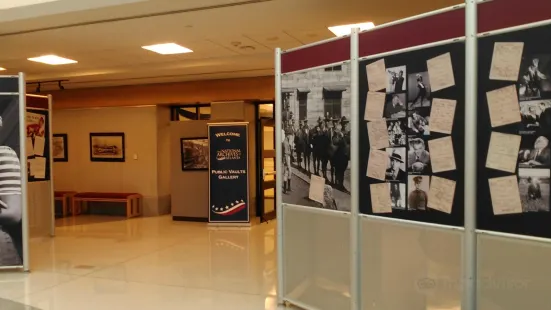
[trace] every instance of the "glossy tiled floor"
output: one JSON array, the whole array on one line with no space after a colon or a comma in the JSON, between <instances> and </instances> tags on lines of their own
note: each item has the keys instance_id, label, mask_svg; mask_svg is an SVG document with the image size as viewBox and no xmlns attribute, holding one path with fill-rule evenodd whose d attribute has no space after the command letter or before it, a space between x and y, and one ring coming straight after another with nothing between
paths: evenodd
<instances>
[{"instance_id":1,"label":"glossy tiled floor","mask_svg":"<svg viewBox=\"0 0 551 310\"><path fill-rule=\"evenodd\" d=\"M235 230L209 230L204 223L173 222L170 217L143 218L128 220L103 222L100 218L82 217L76 223L58 222L57 237L31 241L31 274L0 273L0 300L2 310L9 300L45 310L130 309L137 310L146 309L257 310L279 309L276 305L276 241L275 222L255 226L251 231ZM14 310L33 308L14 308Z\"/></svg>"}]
</instances>

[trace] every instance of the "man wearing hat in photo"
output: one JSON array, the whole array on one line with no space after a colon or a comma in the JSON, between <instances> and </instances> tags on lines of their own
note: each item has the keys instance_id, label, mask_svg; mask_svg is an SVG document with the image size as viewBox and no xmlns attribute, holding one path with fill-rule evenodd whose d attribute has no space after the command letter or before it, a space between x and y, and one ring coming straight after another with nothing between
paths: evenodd
<instances>
[{"instance_id":1,"label":"man wearing hat in photo","mask_svg":"<svg viewBox=\"0 0 551 310\"><path fill-rule=\"evenodd\" d=\"M428 201L428 197L426 192L421 189L421 185L423 180L423 176L415 176L413 180L415 188L408 196L408 210L426 210Z\"/></svg>"},{"instance_id":2,"label":"man wearing hat in photo","mask_svg":"<svg viewBox=\"0 0 551 310\"><path fill-rule=\"evenodd\" d=\"M292 136L290 132L287 132L285 137L283 141L283 193L286 194L291 191L291 178L292 174L291 165L291 142Z\"/></svg>"},{"instance_id":3,"label":"man wearing hat in photo","mask_svg":"<svg viewBox=\"0 0 551 310\"><path fill-rule=\"evenodd\" d=\"M405 171L401 169L401 166L404 162L400 154L399 155L396 151L392 151L394 152L390 155L390 168L386 170L386 178L384 178L388 181L400 181L404 180L408 176L407 175Z\"/></svg>"},{"instance_id":4,"label":"man wearing hat in photo","mask_svg":"<svg viewBox=\"0 0 551 310\"><path fill-rule=\"evenodd\" d=\"M346 131L346 126L348 123L348 121L344 115L340 120L341 128L333 138L333 144L337 147L333 157L333 161L335 165L335 187L340 190L346 191L344 184L344 178L345 172L348 166L349 158L349 132Z\"/></svg>"},{"instance_id":5,"label":"man wearing hat in photo","mask_svg":"<svg viewBox=\"0 0 551 310\"><path fill-rule=\"evenodd\" d=\"M297 164L298 168L301 169L302 167L302 157L305 151L305 140L303 136L303 122L301 119L299 122L299 127L296 131L294 135L294 140L295 150L297 157L296 156Z\"/></svg>"},{"instance_id":6,"label":"man wearing hat in photo","mask_svg":"<svg viewBox=\"0 0 551 310\"><path fill-rule=\"evenodd\" d=\"M311 171L311 161L312 145L311 138L310 129L308 125L308 121L309 120L305 119L303 121L302 136L304 140L304 166L306 171L309 172Z\"/></svg>"}]
</instances>

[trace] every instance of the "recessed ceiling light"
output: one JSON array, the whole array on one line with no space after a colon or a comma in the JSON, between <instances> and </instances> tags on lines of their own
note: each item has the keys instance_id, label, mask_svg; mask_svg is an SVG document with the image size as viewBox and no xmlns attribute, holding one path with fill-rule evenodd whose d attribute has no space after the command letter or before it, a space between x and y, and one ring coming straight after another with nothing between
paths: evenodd
<instances>
[{"instance_id":1,"label":"recessed ceiling light","mask_svg":"<svg viewBox=\"0 0 551 310\"><path fill-rule=\"evenodd\" d=\"M37 62L52 65L59 65L72 64L77 63L77 61L61 57L54 55L45 55L43 56L31 58L27 59L34 62Z\"/></svg>"},{"instance_id":2,"label":"recessed ceiling light","mask_svg":"<svg viewBox=\"0 0 551 310\"><path fill-rule=\"evenodd\" d=\"M142 48L164 55L175 54L189 53L193 52L192 50L179 45L174 43L168 43L164 44L159 44L147 46L143 46Z\"/></svg>"},{"instance_id":3,"label":"recessed ceiling light","mask_svg":"<svg viewBox=\"0 0 551 310\"><path fill-rule=\"evenodd\" d=\"M361 32L362 31L375 27L374 23L372 22L368 22L364 23L352 24L347 25L343 25L328 27L329 30L337 36L342 36L349 35L354 28L359 28Z\"/></svg>"},{"instance_id":4,"label":"recessed ceiling light","mask_svg":"<svg viewBox=\"0 0 551 310\"><path fill-rule=\"evenodd\" d=\"M0 71L5 71L8 69L1 67L0 66Z\"/></svg>"}]
</instances>

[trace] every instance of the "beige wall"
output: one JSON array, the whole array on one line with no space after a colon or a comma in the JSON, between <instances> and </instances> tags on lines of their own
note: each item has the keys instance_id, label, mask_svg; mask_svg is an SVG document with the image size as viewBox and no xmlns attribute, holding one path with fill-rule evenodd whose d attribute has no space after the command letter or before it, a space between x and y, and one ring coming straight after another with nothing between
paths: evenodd
<instances>
[{"instance_id":1,"label":"beige wall","mask_svg":"<svg viewBox=\"0 0 551 310\"><path fill-rule=\"evenodd\" d=\"M170 124L171 184L172 194L171 198L172 204L172 216L177 217L201 219L208 219L209 191L209 171L182 171L181 162L181 154L180 139L194 137L208 137L208 121L175 121Z\"/></svg>"},{"instance_id":2,"label":"beige wall","mask_svg":"<svg viewBox=\"0 0 551 310\"><path fill-rule=\"evenodd\" d=\"M163 130L162 125L158 121L164 111L158 111L158 107L149 107L135 107L92 109L60 110L53 110L53 133L68 133L68 162L58 162L54 164L54 185L56 190L69 190L81 192L89 191L104 192L136 192L144 195L144 215L159 215L159 186L158 179L164 170L158 168L158 156L166 156L163 152L163 147L157 145L159 132ZM89 136L90 132L125 132L125 140L126 162L119 163L91 162L89 152ZM166 195L166 183L161 183L162 195Z\"/></svg>"},{"instance_id":3,"label":"beige wall","mask_svg":"<svg viewBox=\"0 0 551 310\"><path fill-rule=\"evenodd\" d=\"M170 150L170 107L164 107L158 106L157 109L157 182L159 213L162 214L169 214L170 212L171 199L170 176L171 165Z\"/></svg>"},{"instance_id":4,"label":"beige wall","mask_svg":"<svg viewBox=\"0 0 551 310\"><path fill-rule=\"evenodd\" d=\"M248 142L249 152L249 189L250 211L251 221L256 215L256 155L255 151L256 145L256 135L255 108L254 104L242 102L223 102L211 104L211 121L193 121L171 122L170 126L171 170L172 204L172 215L177 217L203 219L208 219L209 193L209 171L181 171L181 159L180 138L195 137L208 137L208 123L239 121L249 121Z\"/></svg>"}]
</instances>

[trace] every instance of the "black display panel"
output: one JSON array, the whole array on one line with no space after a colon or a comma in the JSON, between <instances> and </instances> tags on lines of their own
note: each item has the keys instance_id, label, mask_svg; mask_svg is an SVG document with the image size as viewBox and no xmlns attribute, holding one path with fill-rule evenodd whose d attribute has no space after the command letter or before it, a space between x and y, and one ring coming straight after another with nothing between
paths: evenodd
<instances>
[{"instance_id":1,"label":"black display panel","mask_svg":"<svg viewBox=\"0 0 551 310\"><path fill-rule=\"evenodd\" d=\"M551 156L549 144L551 128L551 42L544 39L550 36L551 25L484 37L479 40L478 103L478 146L477 229L548 238L551 238L550 187L550 164ZM503 95L496 99L491 95L497 91ZM499 180L509 181L496 185Z\"/></svg>"},{"instance_id":2,"label":"black display panel","mask_svg":"<svg viewBox=\"0 0 551 310\"><path fill-rule=\"evenodd\" d=\"M422 222L454 226L464 226L464 116L465 46L463 41L389 56L382 58L360 61L359 72L360 135L360 212L366 214ZM386 88L369 90L370 80L374 75L368 67L380 63L384 58ZM386 127L382 135L388 134L388 148L375 143L381 132L373 129L374 123L384 120ZM378 110L373 105L376 100L370 100L378 95L372 93L384 93L384 108ZM383 210L373 205L373 198L385 195L379 204L384 205ZM369 160L379 155L378 165L373 170ZM372 186L379 186L377 194L371 192ZM384 177L381 168L381 162L385 164ZM386 195L390 195L390 207L386 206L388 200ZM379 173L368 173L368 164L371 172L378 169ZM368 103L370 112L365 113ZM451 191L442 191L446 188L451 188ZM372 96L368 101L368 92ZM432 125L437 131L431 130Z\"/></svg>"}]
</instances>

